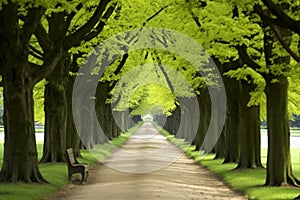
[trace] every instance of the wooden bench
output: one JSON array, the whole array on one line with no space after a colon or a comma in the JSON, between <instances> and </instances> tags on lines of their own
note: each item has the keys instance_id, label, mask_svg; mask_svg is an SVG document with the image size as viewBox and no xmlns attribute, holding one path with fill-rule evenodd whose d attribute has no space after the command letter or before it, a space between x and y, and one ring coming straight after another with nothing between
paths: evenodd
<instances>
[{"instance_id":1,"label":"wooden bench","mask_svg":"<svg viewBox=\"0 0 300 200\"><path fill-rule=\"evenodd\" d=\"M82 185L84 181L86 182L88 175L88 165L83 163L79 163L76 158L76 157L72 148L70 148L65 151L65 157L67 162L68 168L68 178L70 182L73 174L80 173L81 175L81 183Z\"/></svg>"}]
</instances>

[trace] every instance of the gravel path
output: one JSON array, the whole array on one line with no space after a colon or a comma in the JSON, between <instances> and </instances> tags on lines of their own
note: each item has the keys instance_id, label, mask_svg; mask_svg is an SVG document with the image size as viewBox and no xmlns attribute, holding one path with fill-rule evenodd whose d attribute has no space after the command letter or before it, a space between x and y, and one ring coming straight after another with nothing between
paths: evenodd
<instances>
[{"instance_id":1,"label":"gravel path","mask_svg":"<svg viewBox=\"0 0 300 200\"><path fill-rule=\"evenodd\" d=\"M163 136L149 123L145 123L136 133L132 135L128 141L124 146L113 153L101 163L91 170L87 183L83 185L70 184L59 192L47 200L94 200L98 199L105 200L133 200L156 199L171 200L175 199L182 200L187 199L191 200L202 199L247 199L229 188L213 174L197 164L186 156Z\"/></svg>"}]
</instances>

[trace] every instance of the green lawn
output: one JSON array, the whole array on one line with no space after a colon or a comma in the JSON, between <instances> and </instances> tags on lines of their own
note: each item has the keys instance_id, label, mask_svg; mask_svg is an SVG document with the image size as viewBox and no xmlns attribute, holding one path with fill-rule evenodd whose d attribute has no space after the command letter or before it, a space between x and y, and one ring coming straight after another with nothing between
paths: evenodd
<instances>
[{"instance_id":1,"label":"green lawn","mask_svg":"<svg viewBox=\"0 0 300 200\"><path fill-rule=\"evenodd\" d=\"M166 131L162 130L160 131L168 137L170 141L174 143L184 150L188 155L192 157L202 165L215 173L219 176L229 185L238 191L243 193L250 199L259 199L263 200L274 199L278 200L293 199L300 194L300 188L292 187L267 187L263 186L265 181L266 174L265 169L260 169L238 170L234 170L237 164L222 164L223 159L215 159L213 154L208 155L204 157L200 157L200 152L194 150L195 147L189 145L185 143L183 139L177 139L170 135ZM293 169L295 175L300 178L300 148L291 148L292 163ZM266 165L267 155L267 149L262 147L261 154L262 162L264 166Z\"/></svg>"},{"instance_id":2,"label":"green lawn","mask_svg":"<svg viewBox=\"0 0 300 200\"><path fill-rule=\"evenodd\" d=\"M0 183L0 200L39 200L43 199L47 196L59 190L59 188L68 184L67 171L67 167L66 163L51 163L49 164L39 164L39 168L43 176L51 184L26 184L22 183L12 184ZM98 159L102 159L109 154L112 150L126 142L131 133L132 133L140 126L133 127L127 134L123 134L118 138L113 140L109 143L101 145L96 145L95 148L98 152L101 152L101 154L97 154L97 159L87 150L82 150L81 153L83 157L79 159L78 158L79 162L84 162L93 165L100 161L96 160ZM3 142L0 142L0 166L2 166L3 154ZM43 145L40 141L37 145L39 159L41 158Z\"/></svg>"},{"instance_id":3,"label":"green lawn","mask_svg":"<svg viewBox=\"0 0 300 200\"><path fill-rule=\"evenodd\" d=\"M216 173L226 181L230 185L236 189L246 194L249 199L292 199L300 194L300 189L292 187L265 187L263 186L265 179L265 169L251 170L233 170L236 166L236 164L222 164L222 160L213 160L214 155L210 155L200 158L198 152L193 151L193 146L188 145L181 139L175 139L171 136L168 136L170 140L177 144L202 165L208 168L212 171ZM19 199L26 200L39 200L59 190L59 188L67 184L67 168L65 163L57 163L55 164L40 164L39 167L42 174L50 183L41 185L37 184L24 184L20 183L16 184L5 184L1 183L0 190L0 199L19 200ZM78 159L82 162L92 165L98 162L99 156L105 157L115 148L122 145L128 138L129 134L122 134L122 136L114 140L110 143L102 145L97 145L94 152L97 152L97 159L86 150L82 150L83 159ZM298 177L300 177L300 148L292 148L291 150L294 173ZM39 142L37 145L39 159L41 157L43 144ZM266 148L263 148L261 153L262 157L262 162L266 164ZM2 165L3 151L3 143L0 142L0 165ZM131 134L133 132L139 127L136 127L130 130ZM169 133L165 132L163 133L167 135Z\"/></svg>"},{"instance_id":4,"label":"green lawn","mask_svg":"<svg viewBox=\"0 0 300 200\"><path fill-rule=\"evenodd\" d=\"M237 164L222 164L222 159L213 160L214 155L209 155L199 160L200 164L208 168L212 171L216 173L220 176L230 185L236 189L244 193L250 199L260 199L264 200L271 199L282 199L280 200L289 199L293 199L300 194L300 189L293 187L267 187L263 186L265 179L266 174L265 169L247 170L234 170ZM299 162L299 149L291 148L293 166L294 172L297 177L300 177ZM262 161L265 166L266 160L266 156L264 156L266 149L262 149Z\"/></svg>"}]
</instances>

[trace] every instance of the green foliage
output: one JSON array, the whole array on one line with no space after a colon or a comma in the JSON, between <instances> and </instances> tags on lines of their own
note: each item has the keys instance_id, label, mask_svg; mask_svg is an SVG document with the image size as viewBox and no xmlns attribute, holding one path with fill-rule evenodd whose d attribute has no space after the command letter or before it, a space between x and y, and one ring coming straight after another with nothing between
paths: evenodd
<instances>
[{"instance_id":1,"label":"green foliage","mask_svg":"<svg viewBox=\"0 0 300 200\"><path fill-rule=\"evenodd\" d=\"M252 93L248 106L255 105L261 105L261 118L265 118L266 109L265 105L266 101L264 92L265 82L259 74L264 73L272 73L276 75L282 74L289 77L294 77L290 80L289 99L289 110L291 114L295 112L298 113L299 107L298 97L295 86L299 76L295 77L298 73L296 70L298 67L294 60L291 60L290 64L279 64L278 61L280 58L290 56L287 52L277 40L273 45L272 54L273 54L272 65L266 65L264 50L264 37L261 18L253 11L254 5L258 4L265 8L263 4L259 1L252 1L248 0L238 1L237 0L231 1L222 0L212 1L207 1L205 6L201 5L196 1L191 0L189 10L198 19L201 24L199 30L203 36L203 45L209 53L217 57L220 61L225 63L240 58L235 46L242 45L246 45L248 54L260 67L254 71L242 65L239 69L226 73L230 77L239 80L246 80L251 79L253 83L257 85L256 90ZM281 32L287 35L284 39L294 52L298 52L299 35L295 34L290 35L287 31L281 29ZM291 6L285 6L285 12L287 12L293 17L298 16L295 7L300 6L295 2L286 2Z\"/></svg>"},{"instance_id":2,"label":"green foliage","mask_svg":"<svg viewBox=\"0 0 300 200\"><path fill-rule=\"evenodd\" d=\"M290 118L292 118L292 114L300 114L300 90L299 86L300 82L299 76L298 78L294 77L288 79L289 81L288 99L289 104L288 105L289 112L290 114Z\"/></svg>"},{"instance_id":3,"label":"green foliage","mask_svg":"<svg viewBox=\"0 0 300 200\"><path fill-rule=\"evenodd\" d=\"M147 112L153 112L166 113L169 115L175 108L176 99L175 96L194 96L193 87L199 87L200 83L199 79L193 79L196 73L196 69L189 65L187 62L179 58L174 60L174 55L168 54L162 51L159 55L160 68L157 63L157 52L150 50L138 50L140 51L130 52L127 61L119 74L113 74L117 66L118 62L107 68L101 80L117 81L116 85L112 91L113 96L111 100L113 102L117 100L120 95L121 99L115 109L120 111L125 110L128 108L135 108L133 113L140 114ZM170 90L170 85L168 85L166 78L161 70L161 66L167 74L174 89L173 94ZM181 67L184 62L186 67Z\"/></svg>"},{"instance_id":4,"label":"green foliage","mask_svg":"<svg viewBox=\"0 0 300 200\"><path fill-rule=\"evenodd\" d=\"M130 102L131 105L135 105L134 109L131 113L131 115L157 114L159 115L163 114L170 115L173 110L175 110L176 106L176 98L172 92L167 88L164 87L160 85L153 84L149 84L142 87L137 90L132 96L133 99L139 99L138 103L132 103L132 100ZM141 96L138 95L139 91L142 91L146 93L145 97L141 99L138 98ZM136 100L133 100L134 101L136 102Z\"/></svg>"},{"instance_id":5,"label":"green foliage","mask_svg":"<svg viewBox=\"0 0 300 200\"><path fill-rule=\"evenodd\" d=\"M44 107L44 91L46 82L44 79L37 84L35 85L33 94L34 100L34 113L35 121L37 121L43 124L44 124L45 120Z\"/></svg>"}]
</instances>

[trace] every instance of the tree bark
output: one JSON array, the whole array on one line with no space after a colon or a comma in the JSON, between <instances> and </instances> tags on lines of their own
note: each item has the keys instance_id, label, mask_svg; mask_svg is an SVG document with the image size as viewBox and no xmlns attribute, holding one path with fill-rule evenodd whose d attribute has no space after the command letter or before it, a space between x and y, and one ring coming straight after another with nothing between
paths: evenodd
<instances>
[{"instance_id":1,"label":"tree bark","mask_svg":"<svg viewBox=\"0 0 300 200\"><path fill-rule=\"evenodd\" d=\"M224 125L222 132L219 139L214 148L215 154L216 154L214 158L215 159L224 159L226 155L228 146L227 148L226 137L225 133L226 131L226 126Z\"/></svg>"},{"instance_id":2,"label":"tree bark","mask_svg":"<svg viewBox=\"0 0 300 200\"><path fill-rule=\"evenodd\" d=\"M67 119L67 111L68 105L66 95L69 72L70 61L68 57L63 57L58 64L56 68L46 79L47 83L45 87L45 124L44 143L43 156L40 162L42 163L51 162L65 162L64 153L66 147L66 141Z\"/></svg>"},{"instance_id":3,"label":"tree bark","mask_svg":"<svg viewBox=\"0 0 300 200\"><path fill-rule=\"evenodd\" d=\"M18 3L9 1L8 0L7 4L3 4L0 13L0 57L1 73L4 90L5 120L4 127L5 131L4 152L3 161L0 176L0 182L25 182L29 183L33 182L42 183L47 181L42 176L39 170L38 165L34 123L33 92L33 86L42 78L38 70L34 71L35 65L28 62L29 42L31 37L45 10L40 7L36 7L28 9L21 28L19 25L18 12ZM44 68L46 73L49 68L53 67L50 62L48 67ZM54 59L53 64L57 61Z\"/></svg>"},{"instance_id":4,"label":"tree bark","mask_svg":"<svg viewBox=\"0 0 300 200\"><path fill-rule=\"evenodd\" d=\"M207 132L210 121L211 115L211 101L209 92L207 87L205 87L200 89L200 95L197 95L199 106L200 116L199 125L196 136L192 143L192 144L196 146L195 150L201 150L205 151L205 144L203 144L206 133ZM204 153L209 153L207 152L206 152Z\"/></svg>"},{"instance_id":5,"label":"tree bark","mask_svg":"<svg viewBox=\"0 0 300 200\"><path fill-rule=\"evenodd\" d=\"M240 127L239 145L240 149L240 156L238 165L236 169L243 168L248 168L253 169L262 167L260 156L260 117L259 106L254 106L248 107L247 105L251 97L249 93L253 92L256 86L252 84L245 81L241 81L241 93L239 105Z\"/></svg>"},{"instance_id":6,"label":"tree bark","mask_svg":"<svg viewBox=\"0 0 300 200\"><path fill-rule=\"evenodd\" d=\"M225 126L226 128L224 133L226 138L227 151L225 156L224 163L238 162L239 160L240 155L239 142L239 133L240 129L239 124L239 113L240 113L238 105L239 105L239 101L240 95L241 90L239 82L233 79L227 77L223 77L223 79L225 87L227 99L227 104L226 117ZM237 65L238 63L231 62L225 65L225 66L227 70L235 69L240 65Z\"/></svg>"},{"instance_id":7,"label":"tree bark","mask_svg":"<svg viewBox=\"0 0 300 200\"><path fill-rule=\"evenodd\" d=\"M293 185L299 185L299 181L295 177L292 171L290 151L290 138L288 114L288 82L287 77L283 74L274 73L271 69L270 72L263 75L266 81L267 110L268 143L267 169L267 173L265 185L274 186L278 186L290 184ZM273 50L275 43L275 36L268 27L263 27L264 33L264 49L266 64L270 68L273 64L289 65L290 61L290 56L281 56L273 52ZM291 45L291 32L288 30L281 30L282 36L286 39L287 44ZM288 67L283 67L283 70L288 71Z\"/></svg>"},{"instance_id":8,"label":"tree bark","mask_svg":"<svg viewBox=\"0 0 300 200\"><path fill-rule=\"evenodd\" d=\"M268 145L267 168L266 185L273 186L280 186L289 184L294 185L298 185L299 181L295 177L292 171L290 151L290 137L288 115L288 106L287 108L288 100L288 81L286 77L282 75L278 76L270 75L266 75L266 79L267 87L266 85L267 105L267 116L268 138ZM272 79L277 79L279 82L272 83Z\"/></svg>"},{"instance_id":9,"label":"tree bark","mask_svg":"<svg viewBox=\"0 0 300 200\"><path fill-rule=\"evenodd\" d=\"M3 77L4 89L4 98L6 110L5 109L6 115L5 132L4 155L2 168L0 174L0 182L25 182L29 183L34 182L40 182L38 183L46 182L42 176L38 168L37 152L36 145L34 123L33 98L33 86L25 84L27 76L21 72L12 80L8 80L6 76Z\"/></svg>"},{"instance_id":10,"label":"tree bark","mask_svg":"<svg viewBox=\"0 0 300 200\"><path fill-rule=\"evenodd\" d=\"M169 127L171 134L176 135L176 137L180 138L184 138L183 132L181 132L178 134L177 135L180 126L181 118L181 112L183 108L181 105L178 105L172 113L172 115L170 117L170 127Z\"/></svg>"},{"instance_id":11,"label":"tree bark","mask_svg":"<svg viewBox=\"0 0 300 200\"><path fill-rule=\"evenodd\" d=\"M72 97L73 87L75 80L75 76L73 76L69 75L67 79L67 85L66 83L67 88L66 91L67 111L67 116L66 135L66 148L72 148L76 156L76 157L80 157L80 149L81 143L75 124L73 116L72 101ZM77 59L73 60L72 68L72 72L77 72L77 67L76 60Z\"/></svg>"}]
</instances>

